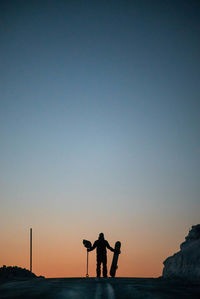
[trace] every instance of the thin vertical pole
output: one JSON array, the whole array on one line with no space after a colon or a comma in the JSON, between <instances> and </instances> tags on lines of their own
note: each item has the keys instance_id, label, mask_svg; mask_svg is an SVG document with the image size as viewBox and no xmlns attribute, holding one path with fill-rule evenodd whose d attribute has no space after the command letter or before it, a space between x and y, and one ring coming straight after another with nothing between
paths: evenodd
<instances>
[{"instance_id":1,"label":"thin vertical pole","mask_svg":"<svg viewBox=\"0 0 200 299\"><path fill-rule=\"evenodd\" d=\"M32 228L30 228L30 270L32 273Z\"/></svg>"},{"instance_id":2,"label":"thin vertical pole","mask_svg":"<svg viewBox=\"0 0 200 299\"><path fill-rule=\"evenodd\" d=\"M87 252L87 270L86 277L89 277L88 270L88 250Z\"/></svg>"}]
</instances>

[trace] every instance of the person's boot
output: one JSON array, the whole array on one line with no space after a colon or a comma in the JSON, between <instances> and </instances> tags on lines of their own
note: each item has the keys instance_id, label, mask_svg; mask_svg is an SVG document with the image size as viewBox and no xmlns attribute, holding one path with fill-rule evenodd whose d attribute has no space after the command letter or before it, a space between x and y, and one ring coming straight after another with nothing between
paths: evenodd
<instances>
[{"instance_id":1,"label":"person's boot","mask_svg":"<svg viewBox=\"0 0 200 299\"><path fill-rule=\"evenodd\" d=\"M96 271L97 275L96 277L99 278L101 276L101 272L100 267L97 267Z\"/></svg>"},{"instance_id":2,"label":"person's boot","mask_svg":"<svg viewBox=\"0 0 200 299\"><path fill-rule=\"evenodd\" d=\"M103 277L106 278L107 276L107 269L106 265L104 265L103 270Z\"/></svg>"}]
</instances>

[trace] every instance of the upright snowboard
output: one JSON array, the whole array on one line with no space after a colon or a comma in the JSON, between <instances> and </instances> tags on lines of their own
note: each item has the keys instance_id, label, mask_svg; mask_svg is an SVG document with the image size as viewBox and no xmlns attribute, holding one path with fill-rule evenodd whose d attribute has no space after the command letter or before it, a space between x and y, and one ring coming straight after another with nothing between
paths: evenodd
<instances>
[{"instance_id":1,"label":"upright snowboard","mask_svg":"<svg viewBox=\"0 0 200 299\"><path fill-rule=\"evenodd\" d=\"M110 270L110 275L111 277L115 277L116 271L118 267L117 265L118 259L120 253L121 243L122 242L118 241L115 244L115 249L112 262Z\"/></svg>"}]
</instances>

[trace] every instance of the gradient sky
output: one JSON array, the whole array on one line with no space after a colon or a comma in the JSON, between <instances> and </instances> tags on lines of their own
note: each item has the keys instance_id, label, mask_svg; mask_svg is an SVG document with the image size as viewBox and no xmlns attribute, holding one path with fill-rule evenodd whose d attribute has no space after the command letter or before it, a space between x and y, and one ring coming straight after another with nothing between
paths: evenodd
<instances>
[{"instance_id":1,"label":"gradient sky","mask_svg":"<svg viewBox=\"0 0 200 299\"><path fill-rule=\"evenodd\" d=\"M161 276L164 259L178 250L191 226L200 222L199 180L200 144L200 100L200 1L187 0L89 1L67 0L41 1L1 0L0 5L0 206L0 241L1 245L0 264L29 267L29 228L33 227L33 273L50 277L85 276L86 252L81 239L95 240L101 231L112 246L119 239L122 243L122 253L119 260L118 276ZM90 256L89 274L95 276L95 251ZM113 255L108 254L109 264Z\"/></svg>"}]
</instances>

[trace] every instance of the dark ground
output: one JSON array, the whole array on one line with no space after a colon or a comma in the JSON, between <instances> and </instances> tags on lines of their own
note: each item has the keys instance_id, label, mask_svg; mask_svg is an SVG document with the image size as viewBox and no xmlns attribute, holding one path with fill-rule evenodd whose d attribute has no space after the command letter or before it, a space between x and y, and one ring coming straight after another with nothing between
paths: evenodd
<instances>
[{"instance_id":1,"label":"dark ground","mask_svg":"<svg viewBox=\"0 0 200 299\"><path fill-rule=\"evenodd\" d=\"M160 299L170 298L179 299L189 298L191 299L200 298L200 283L190 283L185 281L175 280L169 280L158 278L157 279L151 278L75 278L51 278L47 279L38 278L24 281L15 281L5 282L0 284L0 298L27 299L38 298L47 299L45 298L54 299L75 298L86 299L109 298L107 299L122 298L128 299L135 298L133 299L140 298L149 299L153 298Z\"/></svg>"}]
</instances>

